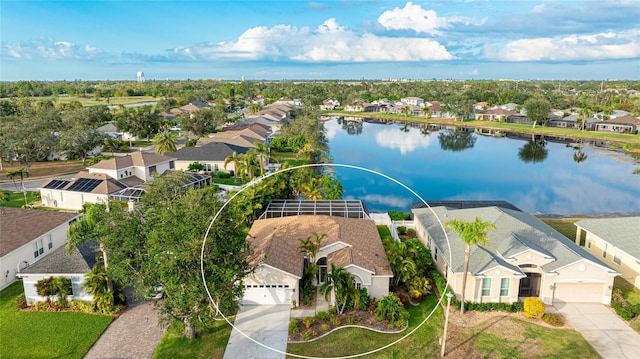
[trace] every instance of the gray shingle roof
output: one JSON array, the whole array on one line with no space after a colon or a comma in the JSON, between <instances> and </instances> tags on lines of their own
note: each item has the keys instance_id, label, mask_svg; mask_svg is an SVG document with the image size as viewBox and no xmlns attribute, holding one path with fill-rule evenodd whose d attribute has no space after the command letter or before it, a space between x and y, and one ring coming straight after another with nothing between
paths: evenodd
<instances>
[{"instance_id":1,"label":"gray shingle roof","mask_svg":"<svg viewBox=\"0 0 640 359\"><path fill-rule=\"evenodd\" d=\"M450 218L459 218L465 221L473 221L476 216L495 225L496 230L488 230L489 242L486 247L472 246L469 268L470 273L476 274L497 265L510 266L501 258L509 258L529 249L536 251L555 260L541 267L545 271L552 272L569 264L585 259L613 271L612 269L581 247L541 221L531 214L499 207L472 208L455 210L435 206L433 210L443 224ZM455 272L463 272L465 244L452 230L447 230L447 235L450 240L450 251L443 230L432 212L426 208L412 210L415 217L423 226L435 243L446 262L449 262L449 251L451 255L450 269ZM516 267L512 269L519 271Z\"/></svg>"},{"instance_id":2,"label":"gray shingle roof","mask_svg":"<svg viewBox=\"0 0 640 359\"><path fill-rule=\"evenodd\" d=\"M212 142L199 147L185 147L175 152L168 153L164 154L173 157L174 157L179 161L224 161L228 156L232 155L234 151L240 154L246 153L249 149L247 148L219 142Z\"/></svg>"},{"instance_id":3,"label":"gray shingle roof","mask_svg":"<svg viewBox=\"0 0 640 359\"><path fill-rule=\"evenodd\" d=\"M576 222L575 225L597 236L618 248L640 260L640 217L621 217L619 218L603 218L583 220Z\"/></svg>"},{"instance_id":4,"label":"gray shingle roof","mask_svg":"<svg viewBox=\"0 0 640 359\"><path fill-rule=\"evenodd\" d=\"M99 252L98 243L95 241L89 241L73 249L71 256L65 245L57 248L38 261L21 271L21 273L30 274L83 274L89 272L93 267L97 261L96 259Z\"/></svg>"}]
</instances>

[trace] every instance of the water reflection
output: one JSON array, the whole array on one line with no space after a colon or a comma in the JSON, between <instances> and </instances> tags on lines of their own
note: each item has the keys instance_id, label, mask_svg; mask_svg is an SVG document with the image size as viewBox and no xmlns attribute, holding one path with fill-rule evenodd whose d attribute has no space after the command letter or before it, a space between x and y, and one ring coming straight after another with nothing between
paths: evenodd
<instances>
[{"instance_id":1,"label":"water reflection","mask_svg":"<svg viewBox=\"0 0 640 359\"><path fill-rule=\"evenodd\" d=\"M456 152L462 151L473 148L475 144L476 140L476 136L472 133L460 130L456 128L457 129L451 130L446 130L439 133L438 138L441 149Z\"/></svg>"},{"instance_id":2,"label":"water reflection","mask_svg":"<svg viewBox=\"0 0 640 359\"><path fill-rule=\"evenodd\" d=\"M362 132L363 124L361 120L359 121L353 121L347 120L343 118L339 118L337 121L341 126L343 130L345 130L347 134L352 135L360 135Z\"/></svg>"},{"instance_id":3,"label":"water reflection","mask_svg":"<svg viewBox=\"0 0 640 359\"><path fill-rule=\"evenodd\" d=\"M533 136L532 134L532 139L518 150L518 156L523 162L530 163L536 163L544 161L548 155L548 151L546 147L547 143L543 136Z\"/></svg>"},{"instance_id":4,"label":"water reflection","mask_svg":"<svg viewBox=\"0 0 640 359\"><path fill-rule=\"evenodd\" d=\"M403 156L420 148L426 148L430 146L432 139L421 134L419 130L407 128L408 133L404 131L399 131L395 128L386 127L376 133L375 138L377 144L382 147L392 149L398 149Z\"/></svg>"}]
</instances>

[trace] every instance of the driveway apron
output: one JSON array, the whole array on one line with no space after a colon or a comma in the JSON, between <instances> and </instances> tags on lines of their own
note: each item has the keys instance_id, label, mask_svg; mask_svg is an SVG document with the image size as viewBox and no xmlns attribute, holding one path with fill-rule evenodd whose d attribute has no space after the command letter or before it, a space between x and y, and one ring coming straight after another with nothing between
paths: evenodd
<instances>
[{"instance_id":1,"label":"driveway apron","mask_svg":"<svg viewBox=\"0 0 640 359\"><path fill-rule=\"evenodd\" d=\"M603 359L640 358L640 335L633 330L610 309L604 305L600 304L572 303L553 304L554 306L567 320L569 324L587 340Z\"/></svg>"},{"instance_id":2,"label":"driveway apron","mask_svg":"<svg viewBox=\"0 0 640 359\"><path fill-rule=\"evenodd\" d=\"M239 310L234 324L237 329L233 329L228 342L223 359L284 359L285 355L259 345L242 335L240 331L263 345L276 349L282 352L286 352L288 337L288 326L290 318L291 305L242 305Z\"/></svg>"}]
</instances>

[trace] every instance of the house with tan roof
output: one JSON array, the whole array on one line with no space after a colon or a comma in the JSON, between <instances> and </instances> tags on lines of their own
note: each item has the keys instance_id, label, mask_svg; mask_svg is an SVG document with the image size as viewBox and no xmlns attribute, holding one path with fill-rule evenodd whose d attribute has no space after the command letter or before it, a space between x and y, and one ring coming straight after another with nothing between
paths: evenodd
<instances>
[{"instance_id":1,"label":"house with tan roof","mask_svg":"<svg viewBox=\"0 0 640 359\"><path fill-rule=\"evenodd\" d=\"M31 209L11 208L0 207L0 290L13 283L16 279L18 274L28 267L32 266L58 248L63 247L67 239L67 231L70 223L78 219L81 215L74 213Z\"/></svg>"},{"instance_id":2,"label":"house with tan roof","mask_svg":"<svg viewBox=\"0 0 640 359\"><path fill-rule=\"evenodd\" d=\"M369 218L361 218L349 217L348 210L338 201L317 201L321 202L334 202L336 208L333 212L326 210L312 210L314 201L289 201L289 209L283 211L280 217L276 211L254 222L247 238L251 249L248 260L255 270L244 279L245 289L242 304L285 304L300 303L300 281L302 277L306 259L299 249L301 239L313 238L314 234L324 235L315 258L319 269L315 284L321 284L331 264L345 268L354 277L354 285L358 288L366 288L370 296L379 299L388 294L390 280L393 275L374 221Z\"/></svg>"},{"instance_id":3,"label":"house with tan roof","mask_svg":"<svg viewBox=\"0 0 640 359\"><path fill-rule=\"evenodd\" d=\"M498 206L468 206L460 209L445 205L429 208L412 207L415 229L419 239L431 252L436 268L448 281L450 287L460 299L464 272L465 244L455 232L449 229L445 231L442 226L447 220L455 218L471 223L477 217L494 225L497 230L488 230L488 245L472 245L465 291L465 300L476 303L494 302L509 303L521 301L528 297L538 297L547 304L560 303L595 303L610 304L614 277L621 275L618 271L532 215L515 209Z\"/></svg>"},{"instance_id":4,"label":"house with tan roof","mask_svg":"<svg viewBox=\"0 0 640 359\"><path fill-rule=\"evenodd\" d=\"M40 189L43 206L76 210L81 210L84 203L106 203L112 194L130 187L136 186L148 181L152 181L154 175L161 174L166 171L175 169L175 158L160 155L146 152L135 152L129 155L104 160L88 168L88 172L82 171L70 179L53 179L43 185Z\"/></svg>"},{"instance_id":5,"label":"house with tan roof","mask_svg":"<svg viewBox=\"0 0 640 359\"><path fill-rule=\"evenodd\" d=\"M507 117L511 115L515 115L519 114L518 112L505 109L501 108L494 108L496 109L480 110L475 113L475 119L479 121L495 121L504 122L507 118Z\"/></svg>"}]
</instances>

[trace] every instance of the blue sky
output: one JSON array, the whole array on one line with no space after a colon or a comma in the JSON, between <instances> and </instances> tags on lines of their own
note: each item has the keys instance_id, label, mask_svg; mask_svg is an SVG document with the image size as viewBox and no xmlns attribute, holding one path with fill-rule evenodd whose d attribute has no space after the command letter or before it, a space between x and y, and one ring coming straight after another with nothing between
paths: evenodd
<instances>
[{"instance_id":1,"label":"blue sky","mask_svg":"<svg viewBox=\"0 0 640 359\"><path fill-rule=\"evenodd\" d=\"M138 71L144 71L146 79L294 79L449 79L640 79L640 0L538 1L347 1L26 1L4 0L0 4L0 80L134 80Z\"/></svg>"}]
</instances>

